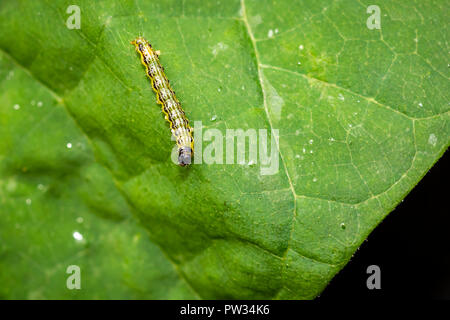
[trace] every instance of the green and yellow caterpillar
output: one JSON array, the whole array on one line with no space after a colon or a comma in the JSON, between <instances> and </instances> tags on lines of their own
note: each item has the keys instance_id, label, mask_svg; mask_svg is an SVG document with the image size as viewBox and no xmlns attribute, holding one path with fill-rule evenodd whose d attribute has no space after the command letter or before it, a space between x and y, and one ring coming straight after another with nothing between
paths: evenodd
<instances>
[{"instance_id":1,"label":"green and yellow caterpillar","mask_svg":"<svg viewBox=\"0 0 450 320\"><path fill-rule=\"evenodd\" d=\"M169 81L164 73L164 69L160 63L158 52L154 50L146 39L139 37L131 42L135 46L136 50L140 55L142 64L145 66L147 75L150 78L153 89L157 96L157 102L162 105L162 110L165 115L165 118L170 124L171 131L176 140L178 148L178 161L179 165L184 166L188 165L192 162L194 148L193 129L190 127L189 122L182 108L180 103L176 97L175 92L171 89Z\"/></svg>"}]
</instances>

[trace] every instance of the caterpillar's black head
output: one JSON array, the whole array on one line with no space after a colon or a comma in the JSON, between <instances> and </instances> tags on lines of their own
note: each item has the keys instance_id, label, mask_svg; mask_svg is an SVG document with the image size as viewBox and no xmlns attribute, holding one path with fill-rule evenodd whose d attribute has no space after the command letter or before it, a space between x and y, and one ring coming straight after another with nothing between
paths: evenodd
<instances>
[{"instance_id":1,"label":"caterpillar's black head","mask_svg":"<svg viewBox=\"0 0 450 320\"><path fill-rule=\"evenodd\" d=\"M178 162L180 166L183 166L190 165L192 160L193 152L191 148L189 147L182 147L179 149Z\"/></svg>"}]
</instances>

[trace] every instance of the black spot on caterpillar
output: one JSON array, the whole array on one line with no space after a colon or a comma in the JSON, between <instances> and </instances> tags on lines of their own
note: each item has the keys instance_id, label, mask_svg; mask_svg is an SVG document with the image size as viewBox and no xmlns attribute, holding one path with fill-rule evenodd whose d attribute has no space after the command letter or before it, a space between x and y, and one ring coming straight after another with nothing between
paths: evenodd
<instances>
[{"instance_id":1,"label":"black spot on caterpillar","mask_svg":"<svg viewBox=\"0 0 450 320\"><path fill-rule=\"evenodd\" d=\"M189 165L192 161L194 146L193 131L179 101L175 96L175 92L171 89L169 81L164 73L164 69L160 63L157 51L154 50L146 39L139 37L131 42L135 46L136 50L140 55L142 64L146 67L146 75L150 78L152 87L156 94L158 103L162 106L162 110L165 115L165 119L169 122L172 134L176 139L178 150L178 161L179 165L184 166Z\"/></svg>"}]
</instances>

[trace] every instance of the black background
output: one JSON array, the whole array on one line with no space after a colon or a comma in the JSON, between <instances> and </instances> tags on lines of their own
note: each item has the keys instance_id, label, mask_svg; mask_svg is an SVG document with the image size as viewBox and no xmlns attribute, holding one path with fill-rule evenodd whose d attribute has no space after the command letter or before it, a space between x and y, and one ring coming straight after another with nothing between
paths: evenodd
<instances>
[{"instance_id":1,"label":"black background","mask_svg":"<svg viewBox=\"0 0 450 320\"><path fill-rule=\"evenodd\" d=\"M447 182L449 177L449 152L447 151L444 155L399 205L385 219L372 233L361 246L347 266L336 276L322 293L318 300L372 298L417 298L450 299L450 216L447 204L449 195ZM381 290L368 290L366 284L366 280L370 275L366 273L367 267L373 264L378 265L381 270Z\"/></svg>"}]
</instances>

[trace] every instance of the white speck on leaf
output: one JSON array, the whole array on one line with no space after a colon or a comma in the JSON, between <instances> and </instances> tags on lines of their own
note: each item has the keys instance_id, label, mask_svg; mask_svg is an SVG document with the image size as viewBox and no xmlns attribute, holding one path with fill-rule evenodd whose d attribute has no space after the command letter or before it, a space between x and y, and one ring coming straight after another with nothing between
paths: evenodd
<instances>
[{"instance_id":1,"label":"white speck on leaf","mask_svg":"<svg viewBox=\"0 0 450 320\"><path fill-rule=\"evenodd\" d=\"M215 57L222 51L228 50L229 46L221 42L220 42L218 43L212 47L212 53Z\"/></svg>"},{"instance_id":2,"label":"white speck on leaf","mask_svg":"<svg viewBox=\"0 0 450 320\"><path fill-rule=\"evenodd\" d=\"M431 133L433 134L430 134L428 141L428 143L432 145L432 146L436 146L437 140L437 136L436 138L435 134Z\"/></svg>"},{"instance_id":3,"label":"white speck on leaf","mask_svg":"<svg viewBox=\"0 0 450 320\"><path fill-rule=\"evenodd\" d=\"M83 239L83 235L77 231L73 232L73 238L78 241L82 241Z\"/></svg>"},{"instance_id":4,"label":"white speck on leaf","mask_svg":"<svg viewBox=\"0 0 450 320\"><path fill-rule=\"evenodd\" d=\"M250 17L250 22L251 20L252 25L256 26L262 23L262 19L261 15L255 15L257 16Z\"/></svg>"},{"instance_id":5,"label":"white speck on leaf","mask_svg":"<svg viewBox=\"0 0 450 320\"><path fill-rule=\"evenodd\" d=\"M284 100L279 96L276 90L264 76L263 80L264 84L267 89L268 105L269 111L274 117L274 118L277 122L280 121L281 117L282 109L284 104Z\"/></svg>"}]
</instances>

